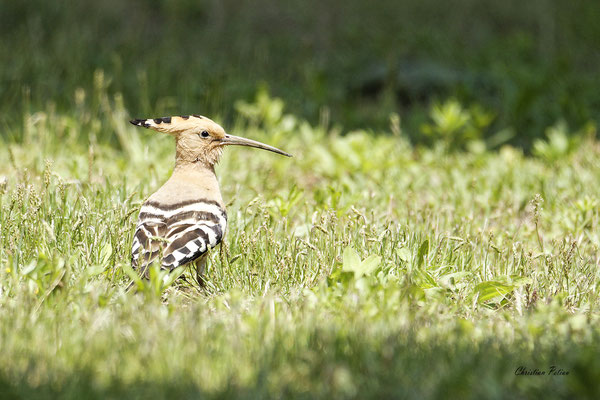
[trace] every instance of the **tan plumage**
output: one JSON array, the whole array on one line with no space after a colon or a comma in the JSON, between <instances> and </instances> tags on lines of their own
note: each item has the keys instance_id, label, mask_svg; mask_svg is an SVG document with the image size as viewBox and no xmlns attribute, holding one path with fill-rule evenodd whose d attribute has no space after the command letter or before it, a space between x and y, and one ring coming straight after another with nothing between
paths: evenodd
<instances>
[{"instance_id":1,"label":"tan plumage","mask_svg":"<svg viewBox=\"0 0 600 400\"><path fill-rule=\"evenodd\" d=\"M161 255L161 267L171 269L194 262L196 265L198 283L203 284L202 275L208 250L218 245L222 240L226 230L227 218L214 167L222 154L223 147L227 145L242 145L264 149L288 156L290 155L278 149L255 141L226 134L222 127L206 117L195 115L136 120L129 121L134 125L149 128L173 135L176 142L176 159L173 174L159 190L150 196L141 207L132 248L132 266L147 278L147 267Z\"/></svg>"}]
</instances>

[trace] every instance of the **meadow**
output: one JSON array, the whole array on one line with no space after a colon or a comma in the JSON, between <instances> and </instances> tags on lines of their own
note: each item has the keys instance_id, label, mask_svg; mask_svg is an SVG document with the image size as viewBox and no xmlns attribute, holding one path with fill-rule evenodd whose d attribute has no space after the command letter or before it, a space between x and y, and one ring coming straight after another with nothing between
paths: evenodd
<instances>
[{"instance_id":1,"label":"meadow","mask_svg":"<svg viewBox=\"0 0 600 400\"><path fill-rule=\"evenodd\" d=\"M429 130L437 138L433 147L410 144L399 117L392 114L388 129L380 131L345 131L325 118L318 125L286 112L284 102L263 91L254 100L236 103L236 123L225 127L234 134L260 140L293 153L292 159L247 148L228 148L217 170L230 219L224 246L210 254L206 290L198 289L188 271L178 278L154 268L149 282L136 279L130 268L130 247L139 206L169 175L173 165L173 144L167 136L130 126L128 119L159 115L130 115L121 96L107 94L100 86L95 92L77 91L71 112L63 113L50 106L24 115L1 136L0 157L0 397L29 399L62 398L518 398L593 398L598 395L600 370L599 286L600 204L600 147L593 124L572 133L564 123L549 127L546 138L537 140L530 155L508 144L491 152L468 123L474 116L455 102L430 111Z\"/></svg>"}]
</instances>

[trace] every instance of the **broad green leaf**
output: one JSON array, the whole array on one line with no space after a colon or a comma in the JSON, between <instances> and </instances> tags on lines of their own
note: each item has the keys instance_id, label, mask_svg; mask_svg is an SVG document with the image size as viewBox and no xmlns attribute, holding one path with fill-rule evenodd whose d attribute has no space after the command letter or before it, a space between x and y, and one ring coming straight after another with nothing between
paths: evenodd
<instances>
[{"instance_id":1,"label":"broad green leaf","mask_svg":"<svg viewBox=\"0 0 600 400\"><path fill-rule=\"evenodd\" d=\"M404 247L401 248L396 250L396 252L398 256L401 260L405 262L409 262L410 261L412 257L412 253L408 248Z\"/></svg>"},{"instance_id":2,"label":"broad green leaf","mask_svg":"<svg viewBox=\"0 0 600 400\"><path fill-rule=\"evenodd\" d=\"M100 247L100 252L99 259L102 263L106 263L109 260L113 253L113 249L111 244L107 241L105 244Z\"/></svg>"},{"instance_id":3,"label":"broad green leaf","mask_svg":"<svg viewBox=\"0 0 600 400\"><path fill-rule=\"evenodd\" d=\"M483 303L487 301L491 300L497 297L504 297L515 289L515 286L501 283L497 281L487 281L479 284L475 287L475 291L479 294L478 301L479 303Z\"/></svg>"},{"instance_id":4,"label":"broad green leaf","mask_svg":"<svg viewBox=\"0 0 600 400\"><path fill-rule=\"evenodd\" d=\"M347 246L343 253L343 264L342 271L348 272L352 272L356 273L360 267L361 261L359 256L355 250L351 246Z\"/></svg>"},{"instance_id":5,"label":"broad green leaf","mask_svg":"<svg viewBox=\"0 0 600 400\"><path fill-rule=\"evenodd\" d=\"M371 255L364 260L363 260L358 271L357 272L362 275L369 275L375 270L378 268L381 262L381 257L377 255Z\"/></svg>"}]
</instances>

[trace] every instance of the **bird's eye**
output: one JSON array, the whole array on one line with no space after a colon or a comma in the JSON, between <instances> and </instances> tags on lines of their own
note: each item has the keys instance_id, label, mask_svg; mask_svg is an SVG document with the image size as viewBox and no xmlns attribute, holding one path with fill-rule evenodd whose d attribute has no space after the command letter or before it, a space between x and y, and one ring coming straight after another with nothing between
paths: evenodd
<instances>
[{"instance_id":1,"label":"bird's eye","mask_svg":"<svg viewBox=\"0 0 600 400\"><path fill-rule=\"evenodd\" d=\"M209 135L209 133L205 130L201 132L201 135L203 138L207 138Z\"/></svg>"}]
</instances>

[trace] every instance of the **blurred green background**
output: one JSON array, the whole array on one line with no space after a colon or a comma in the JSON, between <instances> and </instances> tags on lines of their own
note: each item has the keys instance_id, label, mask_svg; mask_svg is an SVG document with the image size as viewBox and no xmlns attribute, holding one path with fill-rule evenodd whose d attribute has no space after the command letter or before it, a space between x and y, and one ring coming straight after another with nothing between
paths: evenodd
<instances>
[{"instance_id":1,"label":"blurred green background","mask_svg":"<svg viewBox=\"0 0 600 400\"><path fill-rule=\"evenodd\" d=\"M399 115L403 132L415 143L431 142L426 126L432 106L453 99L484 119L480 127L490 149L506 142L529 149L535 138L543 137L547 128L562 121L573 131L600 120L600 1L507 0L503 1L459 0L380 1L340 0L314 1L238 0L131 0L0 1L0 123L7 128L23 122L18 116L48 107L67 112L77 107L76 90L82 88L86 94L93 91L95 70L104 72L107 93L123 93L125 107L135 117L153 117L172 114L200 113L233 122L236 100L252 100L261 86L285 101L289 112L305 117L312 123L335 123L347 130L359 128L376 131L389 128L390 115Z\"/></svg>"}]
</instances>

